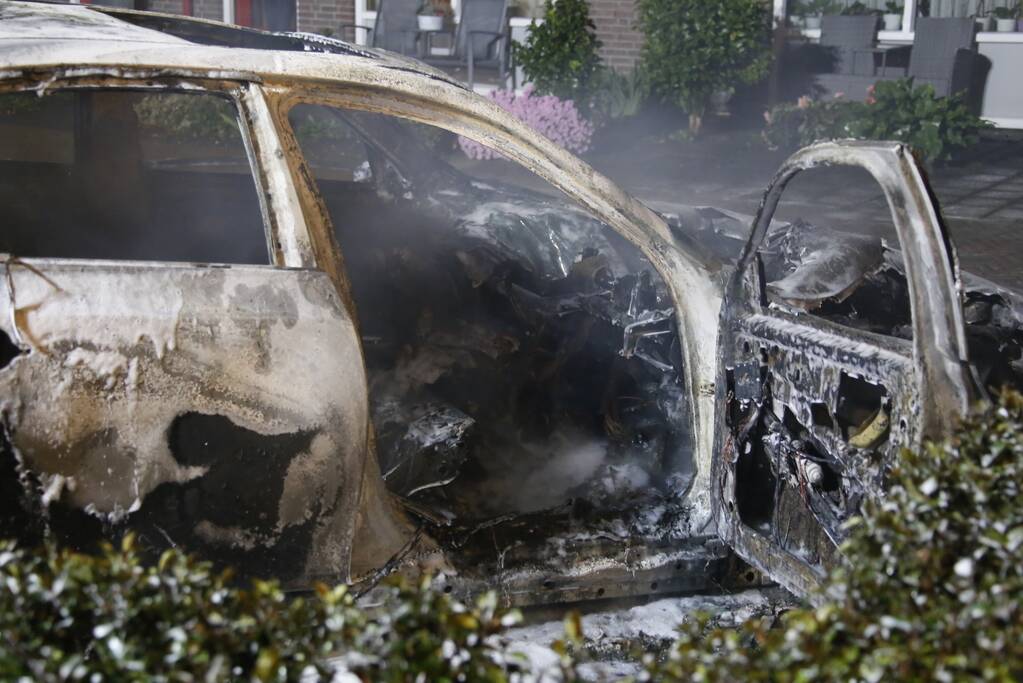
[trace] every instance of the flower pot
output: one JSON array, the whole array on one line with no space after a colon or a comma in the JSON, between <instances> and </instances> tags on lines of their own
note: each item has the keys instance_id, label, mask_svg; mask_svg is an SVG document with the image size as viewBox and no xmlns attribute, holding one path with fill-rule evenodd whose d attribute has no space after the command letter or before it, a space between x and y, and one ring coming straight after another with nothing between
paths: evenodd
<instances>
[{"instance_id":1,"label":"flower pot","mask_svg":"<svg viewBox=\"0 0 1023 683\"><path fill-rule=\"evenodd\" d=\"M996 19L996 28L997 32L1012 32L1016 31L1017 20L1012 18L1008 19Z\"/></svg>"},{"instance_id":2,"label":"flower pot","mask_svg":"<svg viewBox=\"0 0 1023 683\"><path fill-rule=\"evenodd\" d=\"M805 28L813 30L814 29L821 29L821 16L806 16L804 18Z\"/></svg>"},{"instance_id":3,"label":"flower pot","mask_svg":"<svg viewBox=\"0 0 1023 683\"><path fill-rule=\"evenodd\" d=\"M443 27L443 16L439 15L417 15L418 26L420 31L440 31Z\"/></svg>"},{"instance_id":4,"label":"flower pot","mask_svg":"<svg viewBox=\"0 0 1023 683\"><path fill-rule=\"evenodd\" d=\"M728 105L734 94L734 89L728 89L714 93L711 97L709 110L719 116L730 116L730 111Z\"/></svg>"},{"instance_id":5,"label":"flower pot","mask_svg":"<svg viewBox=\"0 0 1023 683\"><path fill-rule=\"evenodd\" d=\"M898 31L901 29L902 21L902 14L890 13L883 14L884 24L884 30L889 31Z\"/></svg>"},{"instance_id":6,"label":"flower pot","mask_svg":"<svg viewBox=\"0 0 1023 683\"><path fill-rule=\"evenodd\" d=\"M978 17L975 19L978 32L988 32L992 31L993 27L993 18L989 16L985 16L983 17Z\"/></svg>"}]
</instances>

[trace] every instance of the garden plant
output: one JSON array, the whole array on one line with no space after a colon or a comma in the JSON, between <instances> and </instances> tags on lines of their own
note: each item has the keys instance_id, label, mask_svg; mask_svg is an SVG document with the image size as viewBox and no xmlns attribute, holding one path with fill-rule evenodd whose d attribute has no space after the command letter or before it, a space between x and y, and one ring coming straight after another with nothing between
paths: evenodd
<instances>
[{"instance_id":1,"label":"garden plant","mask_svg":"<svg viewBox=\"0 0 1023 683\"><path fill-rule=\"evenodd\" d=\"M759 0L723 0L716 2L701 0L637 0L638 23L646 38L642 52L642 68L654 93L682 107L689 115L689 129L694 135L699 132L708 105L717 93L732 91L737 85L756 83L768 74L771 62L771 22L769 5Z\"/></svg>"},{"instance_id":2,"label":"garden plant","mask_svg":"<svg viewBox=\"0 0 1023 683\"><path fill-rule=\"evenodd\" d=\"M922 162L929 163L948 160L957 152L977 143L981 131L991 125L971 112L961 97L938 97L930 84L916 85L912 78L878 82L869 90L866 102L855 102L839 97L819 101L804 96L795 104L779 105L765 114L764 139L771 148L793 150L820 140L850 138L870 140L893 140L907 143Z\"/></svg>"},{"instance_id":3,"label":"garden plant","mask_svg":"<svg viewBox=\"0 0 1023 683\"><path fill-rule=\"evenodd\" d=\"M534 21L524 45L514 44L516 63L523 68L527 81L533 84L538 94L556 96L561 99L574 101L584 109L594 93L600 73L604 70L598 51L602 45L596 36L596 28L589 15L588 3L584 0L558 0L558 2L548 2L544 22L539 24Z\"/></svg>"},{"instance_id":4,"label":"garden plant","mask_svg":"<svg viewBox=\"0 0 1023 683\"><path fill-rule=\"evenodd\" d=\"M564 100L552 95L537 95L532 86L528 86L519 94L503 90L493 91L489 97L500 106L555 143L568 150L578 154L586 152L589 148L595 127L579 111L572 100ZM459 135L458 142L461 149L469 158L480 160L501 158L501 154L492 148Z\"/></svg>"}]
</instances>

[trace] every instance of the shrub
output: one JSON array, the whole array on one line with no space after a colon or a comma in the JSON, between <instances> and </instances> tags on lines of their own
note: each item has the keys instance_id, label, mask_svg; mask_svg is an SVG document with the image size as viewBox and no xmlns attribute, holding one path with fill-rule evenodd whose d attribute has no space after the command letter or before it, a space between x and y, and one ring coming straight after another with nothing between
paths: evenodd
<instances>
[{"instance_id":1,"label":"shrub","mask_svg":"<svg viewBox=\"0 0 1023 683\"><path fill-rule=\"evenodd\" d=\"M695 133L699 131L703 115L712 96L717 92L730 90L740 83L751 84L768 74L771 56L770 43L771 30L768 4L758 0L721 0L715 3L704 0L638 0L638 22L646 37L642 53L642 66L654 91L684 108L690 114L690 130Z\"/></svg>"},{"instance_id":2,"label":"shrub","mask_svg":"<svg viewBox=\"0 0 1023 683\"><path fill-rule=\"evenodd\" d=\"M450 680L501 681L515 664L507 661L494 636L517 620L517 614L499 610L494 594L485 595L474 607L460 604L424 582L414 585L398 581L381 588L382 608L373 611L357 607L346 587L320 587L311 595L288 600L275 582L254 581L249 589L232 586L230 573L221 573L176 551L167 551L154 567L142 564L129 539L117 550L108 546L99 557L46 547L33 552L18 549L9 542L0 543L0 680L64 681L87 680L146 681L298 681L305 673L330 681L333 668L327 658L334 656L362 681Z\"/></svg>"},{"instance_id":3,"label":"shrub","mask_svg":"<svg viewBox=\"0 0 1023 683\"><path fill-rule=\"evenodd\" d=\"M815 101L803 96L797 105L780 105L765 114L766 126L762 136L771 148L793 149L822 139L845 138L901 141L909 145L922 161L931 162L949 159L956 151L976 144L981 130L991 126L970 111L960 97L937 97L931 84L915 86L912 78L877 82L869 91L866 103L849 102L839 99Z\"/></svg>"},{"instance_id":4,"label":"shrub","mask_svg":"<svg viewBox=\"0 0 1023 683\"><path fill-rule=\"evenodd\" d=\"M640 110L648 95L648 84L640 69L634 69L630 74L622 74L612 69L605 69L595 78L596 86L591 102L591 107L594 120L600 123L635 116Z\"/></svg>"},{"instance_id":5,"label":"shrub","mask_svg":"<svg viewBox=\"0 0 1023 683\"><path fill-rule=\"evenodd\" d=\"M904 452L885 500L867 503L842 550L854 562L834 572L828 582L823 607L790 611L776 629L761 621L749 621L738 630L704 629L705 620L688 625L665 663L648 662L647 677L668 681L897 681L1023 680L1023 484L1023 396L1006 393L998 406L965 422L952 440L927 446L918 453Z\"/></svg>"},{"instance_id":6,"label":"shrub","mask_svg":"<svg viewBox=\"0 0 1023 683\"><path fill-rule=\"evenodd\" d=\"M533 23L525 45L514 45L516 60L538 93L551 95L581 103L587 103L593 91L594 79L603 70L598 52L601 44L596 36L594 23L590 19L586 0L559 0L547 3L545 19L542 24Z\"/></svg>"},{"instance_id":7,"label":"shrub","mask_svg":"<svg viewBox=\"0 0 1023 683\"><path fill-rule=\"evenodd\" d=\"M765 113L765 126L762 136L770 149L793 150L820 140L851 137L848 125L853 115L852 103L839 99L816 101L804 96L795 105L787 104L777 106Z\"/></svg>"},{"instance_id":8,"label":"shrub","mask_svg":"<svg viewBox=\"0 0 1023 683\"><path fill-rule=\"evenodd\" d=\"M507 91L499 90L491 93L490 98L500 106L555 143L572 152L583 153L588 150L594 130L593 125L582 116L571 100L562 100L552 95L535 95L532 87L527 86L521 94L517 95ZM458 142L463 152L472 159L497 159L502 155L490 148L463 137L459 137Z\"/></svg>"},{"instance_id":9,"label":"shrub","mask_svg":"<svg viewBox=\"0 0 1023 683\"><path fill-rule=\"evenodd\" d=\"M182 93L162 93L141 97L134 107L140 126L179 141L201 141L207 143L218 144L237 141L239 134L239 125L235 109L230 100L217 96Z\"/></svg>"},{"instance_id":10,"label":"shrub","mask_svg":"<svg viewBox=\"0 0 1023 683\"><path fill-rule=\"evenodd\" d=\"M854 137L862 139L897 140L905 142L925 161L948 160L956 150L971 146L979 140L979 131L992 126L971 112L961 97L937 97L931 84L916 86L912 78L887 81L880 81L870 90L863 116L852 123L851 130Z\"/></svg>"}]
</instances>

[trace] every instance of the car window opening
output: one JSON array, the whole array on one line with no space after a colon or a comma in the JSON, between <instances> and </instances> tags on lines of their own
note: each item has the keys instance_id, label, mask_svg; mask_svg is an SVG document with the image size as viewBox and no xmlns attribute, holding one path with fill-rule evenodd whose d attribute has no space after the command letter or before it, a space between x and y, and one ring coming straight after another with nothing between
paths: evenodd
<instances>
[{"instance_id":1,"label":"car window opening","mask_svg":"<svg viewBox=\"0 0 1023 683\"><path fill-rule=\"evenodd\" d=\"M458 546L468 572L496 571L499 550L501 567L577 561L634 545L676 542L696 534L688 527L686 494L694 474L690 421L672 301L662 280L636 247L550 189L544 194L498 178L473 178L471 164L450 165L442 158L456 154L453 136L442 130L378 115L300 103L290 111L290 121L324 198L346 261L364 341L379 462L389 489L446 522L432 531L447 547Z\"/></svg>"},{"instance_id":2,"label":"car window opening","mask_svg":"<svg viewBox=\"0 0 1023 683\"><path fill-rule=\"evenodd\" d=\"M32 92L0 93L0 198L5 208L5 228L0 235L0 251L23 257L173 261L217 263L268 264L269 258L256 187L235 107L229 98L218 94L120 89L48 91L44 97Z\"/></svg>"}]
</instances>

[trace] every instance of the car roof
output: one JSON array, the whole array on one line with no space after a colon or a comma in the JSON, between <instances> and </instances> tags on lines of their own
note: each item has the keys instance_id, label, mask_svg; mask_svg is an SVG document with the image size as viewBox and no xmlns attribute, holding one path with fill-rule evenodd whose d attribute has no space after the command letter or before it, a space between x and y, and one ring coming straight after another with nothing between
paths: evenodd
<instances>
[{"instance_id":1,"label":"car roof","mask_svg":"<svg viewBox=\"0 0 1023 683\"><path fill-rule=\"evenodd\" d=\"M369 62L383 69L396 69L464 87L441 72L413 59L379 49L367 48L324 36L294 32L270 32L190 17L93 6L34 1L0 0L0 70L54 66L118 65L236 73L271 79L279 77L334 79L343 71L346 64Z\"/></svg>"}]
</instances>

